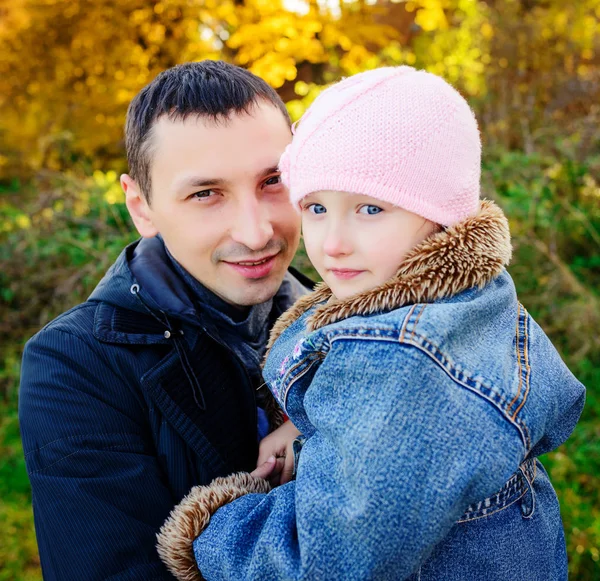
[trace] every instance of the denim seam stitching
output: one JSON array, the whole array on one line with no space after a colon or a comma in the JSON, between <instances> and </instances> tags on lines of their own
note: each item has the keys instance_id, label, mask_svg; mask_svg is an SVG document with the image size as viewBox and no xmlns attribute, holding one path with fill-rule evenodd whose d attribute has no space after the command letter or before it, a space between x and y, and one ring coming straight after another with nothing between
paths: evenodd
<instances>
[{"instance_id":1,"label":"denim seam stitching","mask_svg":"<svg viewBox=\"0 0 600 581\"><path fill-rule=\"evenodd\" d=\"M313 351L312 356L308 356L297 362L286 373L281 383L282 386L281 397L282 406L285 410L286 406L288 393L292 385L312 367L314 363L324 360L327 355L320 351ZM348 333L348 330L337 330L333 336L329 338L329 345L338 340L346 340L344 339L354 340L358 339L367 341L385 341L393 343L397 343L397 331L387 330L388 336L379 334L378 336L367 336L363 334L358 334Z\"/></svg>"},{"instance_id":2,"label":"denim seam stitching","mask_svg":"<svg viewBox=\"0 0 600 581\"><path fill-rule=\"evenodd\" d=\"M529 431L524 421L519 418L512 418L506 412L504 408L506 404L506 399L489 385L485 385L480 381L476 381L465 373L457 370L447 359L438 347L419 334L415 335L423 344L415 340L405 340L401 343L414 346L429 356L450 378L470 391L479 395L498 409L502 414L519 432L527 450L530 450L530 442ZM476 385L470 386L457 376L460 374L473 381ZM491 398L485 395L477 386L477 384L487 389L494 398ZM443 361L438 360L439 356Z\"/></svg>"},{"instance_id":3,"label":"denim seam stitching","mask_svg":"<svg viewBox=\"0 0 600 581\"><path fill-rule=\"evenodd\" d=\"M517 305L517 312L515 334L516 338L515 345L515 349L518 367L519 382L517 392L515 396L509 404L507 408L508 413L519 398L521 393L523 380L522 371L522 363L520 351L520 305Z\"/></svg>"},{"instance_id":4,"label":"denim seam stitching","mask_svg":"<svg viewBox=\"0 0 600 581\"><path fill-rule=\"evenodd\" d=\"M530 380L531 368L529 362L528 344L529 340L528 327L528 313L522 304L518 303L517 308L516 329L515 333L516 341L515 348L519 374L519 383L516 395L511 401L506 411L509 412L517 402L521 399L521 401L511 416L514 420L525 404L530 390Z\"/></svg>"},{"instance_id":5,"label":"denim seam stitching","mask_svg":"<svg viewBox=\"0 0 600 581\"><path fill-rule=\"evenodd\" d=\"M283 409L287 415L287 399L291 389L294 384L299 379L305 375L320 358L315 358L301 371L296 374L295 376L285 388L283 395L281 399Z\"/></svg>"},{"instance_id":6,"label":"denim seam stitching","mask_svg":"<svg viewBox=\"0 0 600 581\"><path fill-rule=\"evenodd\" d=\"M404 321L401 331L400 338L400 342L404 342L404 337L407 329L408 323L411 318L414 311L417 305L415 304L414 304L407 315Z\"/></svg>"},{"instance_id":7,"label":"denim seam stitching","mask_svg":"<svg viewBox=\"0 0 600 581\"><path fill-rule=\"evenodd\" d=\"M507 493L508 500L504 504L494 511L467 518L460 518L456 523L462 523L471 521L490 516L510 506L522 498L530 489L533 494L533 484L537 476L537 464L535 459L529 459L520 464L518 469L498 492L485 499L478 504L486 503L485 501L494 497L498 498L505 488L517 487L519 484L519 480L521 480L522 489L519 495L515 498L511 500L511 495L516 493ZM474 515L480 513L482 509L468 511ZM530 475L527 465L531 462L532 468ZM516 482L511 485L513 478ZM495 504L500 504L498 499Z\"/></svg>"},{"instance_id":8,"label":"denim seam stitching","mask_svg":"<svg viewBox=\"0 0 600 581\"><path fill-rule=\"evenodd\" d=\"M418 323L421 317L424 312L426 305L418 305L422 308L421 309L413 324L412 333L411 331L410 339L413 339L417 328Z\"/></svg>"},{"instance_id":9,"label":"denim seam stitching","mask_svg":"<svg viewBox=\"0 0 600 581\"><path fill-rule=\"evenodd\" d=\"M516 502L520 500L528 492L526 487L518 496L506 504L498 508L492 512L487 513L472 517L462 518L457 521L457 524L461 524L489 517L494 515L506 509L511 506Z\"/></svg>"},{"instance_id":10,"label":"denim seam stitching","mask_svg":"<svg viewBox=\"0 0 600 581\"><path fill-rule=\"evenodd\" d=\"M497 408L504 418L517 429L527 450L530 450L530 441L529 430L523 420L517 417L513 419L506 411L507 400L489 385L474 379L466 372L457 370L455 366L450 363L438 346L416 332L414 339L402 339L402 333L398 338L398 333L389 331L387 336L368 336L345 329L338 331L330 340L330 344L337 340L356 339L374 341L386 341L397 342L415 347L427 355L455 382L484 399ZM476 384L472 386L463 381L460 375ZM490 393L491 397L482 392L478 386L483 387Z\"/></svg>"},{"instance_id":11,"label":"denim seam stitching","mask_svg":"<svg viewBox=\"0 0 600 581\"><path fill-rule=\"evenodd\" d=\"M284 385L288 381L292 381L296 378L292 376L296 370L307 362L317 360L321 360L325 358L325 356L320 350L315 350L309 355L297 362L290 368L286 371L285 375L281 381L281 384Z\"/></svg>"},{"instance_id":12,"label":"denim seam stitching","mask_svg":"<svg viewBox=\"0 0 600 581\"><path fill-rule=\"evenodd\" d=\"M523 361L525 369L525 389L521 403L515 411L512 417L516 417L525 404L530 391L530 381L531 367L529 363L529 353L528 348L529 338L528 329L529 325L528 314L524 306L519 303L520 308L523 310L523 328L524 332L523 351Z\"/></svg>"}]
</instances>

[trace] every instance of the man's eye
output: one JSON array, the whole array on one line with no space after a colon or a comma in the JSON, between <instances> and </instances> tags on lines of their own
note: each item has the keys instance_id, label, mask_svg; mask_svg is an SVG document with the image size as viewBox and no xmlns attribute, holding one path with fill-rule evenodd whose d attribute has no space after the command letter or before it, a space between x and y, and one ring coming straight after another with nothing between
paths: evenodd
<instances>
[{"instance_id":1,"label":"man's eye","mask_svg":"<svg viewBox=\"0 0 600 581\"><path fill-rule=\"evenodd\" d=\"M364 214L373 215L378 214L383 211L383 209L377 206L373 205L365 205L359 208L359 213Z\"/></svg>"},{"instance_id":2,"label":"man's eye","mask_svg":"<svg viewBox=\"0 0 600 581\"><path fill-rule=\"evenodd\" d=\"M326 209L323 205L315 203L306 206L305 209L307 211L314 214L321 214L326 213Z\"/></svg>"},{"instance_id":3,"label":"man's eye","mask_svg":"<svg viewBox=\"0 0 600 581\"><path fill-rule=\"evenodd\" d=\"M264 185L268 186L272 185L276 185L280 183L281 183L281 177L280 175L276 175L267 179L264 183Z\"/></svg>"},{"instance_id":4,"label":"man's eye","mask_svg":"<svg viewBox=\"0 0 600 581\"><path fill-rule=\"evenodd\" d=\"M190 197L192 198L201 199L209 198L216 193L212 190L205 190L197 192L193 193Z\"/></svg>"}]
</instances>

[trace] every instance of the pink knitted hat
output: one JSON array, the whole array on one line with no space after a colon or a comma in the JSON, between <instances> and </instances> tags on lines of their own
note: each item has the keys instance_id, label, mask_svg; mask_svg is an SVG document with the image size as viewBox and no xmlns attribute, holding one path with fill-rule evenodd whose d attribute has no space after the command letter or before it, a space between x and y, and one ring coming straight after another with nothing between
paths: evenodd
<instances>
[{"instance_id":1,"label":"pink knitted hat","mask_svg":"<svg viewBox=\"0 0 600 581\"><path fill-rule=\"evenodd\" d=\"M343 191L367 195L398 206L444 226L449 226L476 213L479 205L481 144L476 119L464 98L452 87L438 76L406 66L381 68L349 77L323 91L307 111L296 128L293 140L281 157L280 166L283 181L289 188L292 202L296 204L309 193L322 190Z\"/></svg>"}]
</instances>

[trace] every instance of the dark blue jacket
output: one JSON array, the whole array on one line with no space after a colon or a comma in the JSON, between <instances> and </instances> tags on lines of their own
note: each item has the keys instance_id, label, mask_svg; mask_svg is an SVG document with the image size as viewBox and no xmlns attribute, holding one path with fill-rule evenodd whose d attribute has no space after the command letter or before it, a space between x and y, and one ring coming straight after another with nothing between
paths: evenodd
<instances>
[{"instance_id":1,"label":"dark blue jacket","mask_svg":"<svg viewBox=\"0 0 600 581\"><path fill-rule=\"evenodd\" d=\"M141 240L126 248L87 301L56 318L27 343L23 357L19 409L23 445L32 488L35 523L44 580L173 580L157 557L155 535L172 508L196 485L208 483L217 476L254 468L258 451L255 388L237 355L219 340L218 334L194 304L189 289L173 269L159 238ZM278 295L274 300L273 319L290 306L291 297ZM305 285L311 282L294 272Z\"/></svg>"}]
</instances>

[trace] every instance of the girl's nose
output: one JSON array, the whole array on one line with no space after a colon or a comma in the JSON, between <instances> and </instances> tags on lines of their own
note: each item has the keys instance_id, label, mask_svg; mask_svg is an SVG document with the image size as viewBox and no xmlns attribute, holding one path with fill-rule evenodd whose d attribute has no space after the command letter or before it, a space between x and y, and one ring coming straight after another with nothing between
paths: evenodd
<instances>
[{"instance_id":1,"label":"girl's nose","mask_svg":"<svg viewBox=\"0 0 600 581\"><path fill-rule=\"evenodd\" d=\"M352 253L352 246L350 240L350 234L347 229L340 225L333 225L328 231L324 243L324 250L325 254L332 257L345 256Z\"/></svg>"}]
</instances>

